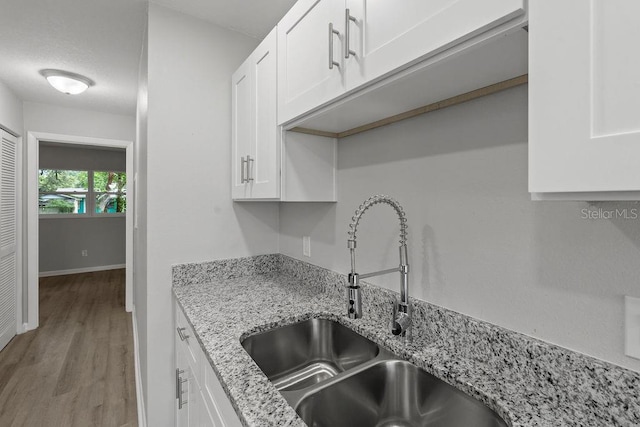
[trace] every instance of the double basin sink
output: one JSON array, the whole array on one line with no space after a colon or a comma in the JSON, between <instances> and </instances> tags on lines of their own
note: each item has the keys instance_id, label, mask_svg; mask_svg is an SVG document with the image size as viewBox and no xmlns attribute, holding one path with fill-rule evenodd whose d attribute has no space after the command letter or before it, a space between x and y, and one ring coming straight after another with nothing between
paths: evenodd
<instances>
[{"instance_id":1,"label":"double basin sink","mask_svg":"<svg viewBox=\"0 0 640 427\"><path fill-rule=\"evenodd\" d=\"M506 423L493 411L485 405L409 362L401 360L380 346L339 323L324 319L311 319L298 323L273 329L244 339L242 345L259 367L309 427L356 427L360 426L385 427L418 426L441 427L506 427Z\"/></svg>"}]
</instances>

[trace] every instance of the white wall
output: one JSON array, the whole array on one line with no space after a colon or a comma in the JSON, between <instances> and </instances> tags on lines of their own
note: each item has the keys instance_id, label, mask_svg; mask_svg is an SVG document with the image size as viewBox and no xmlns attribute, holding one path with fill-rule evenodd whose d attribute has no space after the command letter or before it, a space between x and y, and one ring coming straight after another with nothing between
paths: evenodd
<instances>
[{"instance_id":1,"label":"white wall","mask_svg":"<svg viewBox=\"0 0 640 427\"><path fill-rule=\"evenodd\" d=\"M148 44L148 92L146 214L147 302L146 361L142 363L147 372L145 393L148 424L154 426L174 425L174 375L172 319L171 264L278 252L278 205L270 203L233 204L231 200L230 184L231 96L231 75L256 45L258 41L151 3L149 11Z\"/></svg>"},{"instance_id":2,"label":"white wall","mask_svg":"<svg viewBox=\"0 0 640 427\"><path fill-rule=\"evenodd\" d=\"M78 136L114 139L120 140L133 141L135 136L135 116L120 115L80 109L68 108L45 104L29 102L24 102L24 127L25 131L49 133Z\"/></svg>"},{"instance_id":3,"label":"white wall","mask_svg":"<svg viewBox=\"0 0 640 427\"><path fill-rule=\"evenodd\" d=\"M148 108L148 49L147 44L148 32L145 28L143 47L140 58L138 88L136 122L135 163L134 189L135 195L135 202L133 206L134 220L134 275L133 279L134 285L134 320L137 326L138 340L139 373L142 390L142 396L138 396L138 401L146 406L148 384L147 355L147 229L147 154L148 140L147 136ZM138 407L139 414L142 409Z\"/></svg>"},{"instance_id":4,"label":"white wall","mask_svg":"<svg viewBox=\"0 0 640 427\"><path fill-rule=\"evenodd\" d=\"M54 274L70 274L83 270L97 270L119 266L123 269L126 262L125 256L126 250L125 240L126 232L126 222L124 217L108 218L97 218L40 218L39 223L39 271L43 276ZM82 250L87 250L88 256L82 256Z\"/></svg>"},{"instance_id":5,"label":"white wall","mask_svg":"<svg viewBox=\"0 0 640 427\"><path fill-rule=\"evenodd\" d=\"M23 120L22 103L8 86L1 81L0 82L0 126L16 134L21 135L23 128Z\"/></svg>"},{"instance_id":6,"label":"white wall","mask_svg":"<svg viewBox=\"0 0 640 427\"><path fill-rule=\"evenodd\" d=\"M281 253L302 259L302 235L311 235L311 262L344 273L349 270L349 256L346 244L348 225L357 206L370 195L384 193L395 197L404 207L408 216L411 272L411 294L421 299L639 371L640 361L623 356L623 295L640 296L640 219L583 220L583 209L640 209L640 205L631 203L532 202L527 191L527 87L512 90L376 130L340 140L338 144L338 204L282 204L280 208ZM365 214L359 225L357 259L360 273L396 266L398 222L390 207L377 206ZM372 283L398 290L398 277L371 278Z\"/></svg>"},{"instance_id":7,"label":"white wall","mask_svg":"<svg viewBox=\"0 0 640 427\"><path fill-rule=\"evenodd\" d=\"M41 141L39 145L39 163L40 169L86 170L103 171L126 172L126 149L105 148L72 144L49 143Z\"/></svg>"}]
</instances>

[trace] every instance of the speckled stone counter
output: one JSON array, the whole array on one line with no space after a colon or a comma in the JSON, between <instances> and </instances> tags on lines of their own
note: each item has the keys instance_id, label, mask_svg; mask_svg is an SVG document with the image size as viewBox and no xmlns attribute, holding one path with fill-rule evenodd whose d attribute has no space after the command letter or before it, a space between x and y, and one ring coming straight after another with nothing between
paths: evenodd
<instances>
[{"instance_id":1,"label":"speckled stone counter","mask_svg":"<svg viewBox=\"0 0 640 427\"><path fill-rule=\"evenodd\" d=\"M240 345L241 339L261 331L315 317L336 320L423 369L482 401L497 412L512 426L640 426L640 374L629 370L486 323L419 300L413 300L413 340L407 345L387 331L395 292L363 283L363 318L354 320L345 316L345 276L278 254L229 260L177 265L173 269L173 290L178 302L195 331L198 340L244 425L249 426L305 426L303 422Z\"/></svg>"}]
</instances>

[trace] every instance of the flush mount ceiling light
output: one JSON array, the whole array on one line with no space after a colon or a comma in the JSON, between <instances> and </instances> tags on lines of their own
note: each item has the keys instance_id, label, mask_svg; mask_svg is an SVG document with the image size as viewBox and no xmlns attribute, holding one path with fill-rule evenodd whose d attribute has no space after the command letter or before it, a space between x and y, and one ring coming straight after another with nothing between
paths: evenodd
<instances>
[{"instance_id":1,"label":"flush mount ceiling light","mask_svg":"<svg viewBox=\"0 0 640 427\"><path fill-rule=\"evenodd\" d=\"M82 93L95 83L88 78L81 75L65 71L52 69L45 69L40 71L40 74L45 77L51 86L62 93L74 95Z\"/></svg>"}]
</instances>

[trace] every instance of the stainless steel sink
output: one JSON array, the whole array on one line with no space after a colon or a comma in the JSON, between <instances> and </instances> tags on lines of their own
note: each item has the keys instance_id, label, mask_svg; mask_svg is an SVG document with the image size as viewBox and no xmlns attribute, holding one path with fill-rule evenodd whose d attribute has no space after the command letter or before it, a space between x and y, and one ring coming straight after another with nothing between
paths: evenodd
<instances>
[{"instance_id":1,"label":"stainless steel sink","mask_svg":"<svg viewBox=\"0 0 640 427\"><path fill-rule=\"evenodd\" d=\"M299 323L270 330L244 339L241 344L260 368L276 387L280 391L300 390L325 380L374 358L379 354L379 346L337 322L324 319L311 319Z\"/></svg>"},{"instance_id":2,"label":"stainless steel sink","mask_svg":"<svg viewBox=\"0 0 640 427\"><path fill-rule=\"evenodd\" d=\"M353 375L345 377L306 395L294 408L309 427L349 427L366 426L385 427L416 426L443 427L506 427L505 422L493 411L483 404L408 362L399 360L388 360L374 365Z\"/></svg>"},{"instance_id":3,"label":"stainless steel sink","mask_svg":"<svg viewBox=\"0 0 640 427\"><path fill-rule=\"evenodd\" d=\"M467 395L414 365L399 359L388 351L337 322L321 319L311 319L299 323L270 330L244 339L242 345L252 358L309 427L400 427L404 426L437 427L506 427L506 423L493 411L479 401Z\"/></svg>"}]
</instances>

